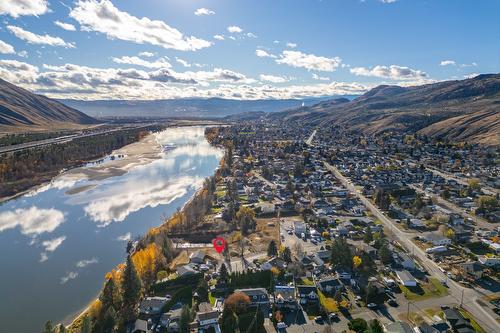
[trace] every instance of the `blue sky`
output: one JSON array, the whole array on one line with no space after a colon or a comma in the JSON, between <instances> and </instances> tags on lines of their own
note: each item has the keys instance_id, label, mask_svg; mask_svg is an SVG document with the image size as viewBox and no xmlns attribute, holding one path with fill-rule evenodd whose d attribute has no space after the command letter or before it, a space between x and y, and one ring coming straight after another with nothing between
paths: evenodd
<instances>
[{"instance_id":1,"label":"blue sky","mask_svg":"<svg viewBox=\"0 0 500 333\"><path fill-rule=\"evenodd\" d=\"M241 1L237 0L149 0L133 1L103 0L0 0L0 77L34 91L58 98L97 99L151 99L189 97L262 98L294 98L343 94L359 94L379 84L415 85L450 79L461 79L481 73L497 73L500 67L500 0L427 1L411 0L266 0Z\"/></svg>"}]
</instances>

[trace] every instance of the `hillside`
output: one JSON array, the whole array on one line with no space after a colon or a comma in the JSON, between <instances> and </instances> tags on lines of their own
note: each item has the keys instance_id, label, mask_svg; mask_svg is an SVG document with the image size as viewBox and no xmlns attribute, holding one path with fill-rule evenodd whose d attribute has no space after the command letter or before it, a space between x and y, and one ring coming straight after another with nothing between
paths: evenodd
<instances>
[{"instance_id":1,"label":"hillside","mask_svg":"<svg viewBox=\"0 0 500 333\"><path fill-rule=\"evenodd\" d=\"M83 113L52 99L39 95L33 93L0 79L0 132L6 131L27 130L35 130L69 128L75 127L79 125L86 125L99 123L95 119Z\"/></svg>"},{"instance_id":2,"label":"hillside","mask_svg":"<svg viewBox=\"0 0 500 333\"><path fill-rule=\"evenodd\" d=\"M319 103L310 107L306 107L275 113L269 116L273 118L281 118L287 121L299 121L317 125L338 124L349 130L371 134L378 134L384 132L391 131L426 134L433 137L446 138L452 141L466 141L490 145L500 145L500 74L488 74L469 79L456 81L447 81L419 86L405 87L381 85L351 101L336 100Z\"/></svg>"}]
</instances>

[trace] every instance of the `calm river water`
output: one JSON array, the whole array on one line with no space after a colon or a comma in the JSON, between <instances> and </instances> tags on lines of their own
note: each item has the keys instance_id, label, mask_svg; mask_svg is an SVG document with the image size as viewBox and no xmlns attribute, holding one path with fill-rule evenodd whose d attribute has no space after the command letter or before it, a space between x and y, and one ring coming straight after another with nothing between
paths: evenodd
<instances>
[{"instance_id":1,"label":"calm river water","mask_svg":"<svg viewBox=\"0 0 500 333\"><path fill-rule=\"evenodd\" d=\"M223 154L220 150L210 146L204 137L204 127L183 127L168 129L155 135L157 140L165 149L160 158L134 167L122 175L94 181L85 178L65 180L64 174L56 179L49 185L0 206L0 321L4 332L40 332L46 320L57 322L68 318L81 310L95 297L102 286L105 273L124 260L127 240L143 234L151 227L159 225L163 215L170 215L187 201L202 184L204 178L212 175ZM103 165L110 162L106 158Z\"/></svg>"}]
</instances>

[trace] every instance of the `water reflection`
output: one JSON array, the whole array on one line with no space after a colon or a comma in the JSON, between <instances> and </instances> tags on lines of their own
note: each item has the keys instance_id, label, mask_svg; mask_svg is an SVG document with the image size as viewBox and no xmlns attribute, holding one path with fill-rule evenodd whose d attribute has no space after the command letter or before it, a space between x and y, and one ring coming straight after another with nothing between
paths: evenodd
<instances>
[{"instance_id":1,"label":"water reflection","mask_svg":"<svg viewBox=\"0 0 500 333\"><path fill-rule=\"evenodd\" d=\"M38 332L46 320L59 321L85 307L101 287L104 274L124 259L125 242L145 232L150 228L159 224L164 214L171 214L186 202L202 184L205 177L212 175L222 155L221 151L212 147L204 140L204 127L185 127L166 130L155 135L156 142L161 145L158 158L141 159L123 172L108 172L105 177L93 178L88 176L114 162L107 158L104 163L85 168L94 172L71 172L62 174L51 182L17 199L0 206L0 251L11 255L0 256L0 296L0 320L7 331ZM30 312L30 321L18 321L19 315Z\"/></svg>"}]
</instances>

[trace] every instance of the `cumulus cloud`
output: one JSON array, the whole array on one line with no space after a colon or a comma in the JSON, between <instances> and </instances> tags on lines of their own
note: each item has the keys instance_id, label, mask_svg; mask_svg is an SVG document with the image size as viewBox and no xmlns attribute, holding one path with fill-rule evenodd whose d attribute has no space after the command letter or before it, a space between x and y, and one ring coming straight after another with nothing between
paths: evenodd
<instances>
[{"instance_id":1,"label":"cumulus cloud","mask_svg":"<svg viewBox=\"0 0 500 333\"><path fill-rule=\"evenodd\" d=\"M186 61L180 58L177 58L176 56L176 61L180 64L185 67L189 67L187 68L191 67L191 64L190 64Z\"/></svg>"},{"instance_id":2,"label":"cumulus cloud","mask_svg":"<svg viewBox=\"0 0 500 333\"><path fill-rule=\"evenodd\" d=\"M316 80L324 81L328 81L331 79L328 77L322 77L317 74L313 73L312 76L313 79Z\"/></svg>"},{"instance_id":3,"label":"cumulus cloud","mask_svg":"<svg viewBox=\"0 0 500 333\"><path fill-rule=\"evenodd\" d=\"M48 10L48 0L2 0L0 3L0 14L13 16L11 17L16 18L20 16L26 16L33 15L37 16L46 13Z\"/></svg>"},{"instance_id":4,"label":"cumulus cloud","mask_svg":"<svg viewBox=\"0 0 500 333\"><path fill-rule=\"evenodd\" d=\"M261 74L260 76L260 80L262 81L266 81L274 83L283 83L288 81L289 80L285 77L272 75Z\"/></svg>"},{"instance_id":5,"label":"cumulus cloud","mask_svg":"<svg viewBox=\"0 0 500 333\"><path fill-rule=\"evenodd\" d=\"M15 52L15 50L13 46L1 40L0 41L0 53L5 54L14 54Z\"/></svg>"},{"instance_id":6,"label":"cumulus cloud","mask_svg":"<svg viewBox=\"0 0 500 333\"><path fill-rule=\"evenodd\" d=\"M91 259L87 259L81 260L76 263L76 267L81 268L83 268L89 266L89 265L98 263L98 259L97 258L93 258Z\"/></svg>"},{"instance_id":7,"label":"cumulus cloud","mask_svg":"<svg viewBox=\"0 0 500 333\"><path fill-rule=\"evenodd\" d=\"M152 20L146 17L138 18L116 8L110 0L79 0L74 8L70 11L70 17L79 22L83 30L99 32L104 34L110 39L118 39L132 42L140 44L149 44L159 46L168 49L172 49L184 51L194 51L211 46L211 42L191 36L186 36L178 30L169 26L165 22L158 20Z\"/></svg>"},{"instance_id":8,"label":"cumulus cloud","mask_svg":"<svg viewBox=\"0 0 500 333\"><path fill-rule=\"evenodd\" d=\"M228 32L233 33L239 33L243 32L243 29L238 26L228 26L227 29Z\"/></svg>"},{"instance_id":9,"label":"cumulus cloud","mask_svg":"<svg viewBox=\"0 0 500 333\"><path fill-rule=\"evenodd\" d=\"M75 26L69 23L65 23L60 21L54 21L54 24L65 30L70 31L76 31L76 30Z\"/></svg>"},{"instance_id":10,"label":"cumulus cloud","mask_svg":"<svg viewBox=\"0 0 500 333\"><path fill-rule=\"evenodd\" d=\"M60 236L62 237L55 238L51 240L44 241L43 240L42 245L45 249L45 251L50 252L52 252L56 250L63 242L66 238L66 236Z\"/></svg>"},{"instance_id":11,"label":"cumulus cloud","mask_svg":"<svg viewBox=\"0 0 500 333\"><path fill-rule=\"evenodd\" d=\"M60 225L64 222L64 214L60 211L53 208L49 209L42 209L35 206L28 208L21 208L11 211L7 211L0 213L0 232L9 229L19 227L22 234L27 235L38 235L44 233L52 232Z\"/></svg>"},{"instance_id":12,"label":"cumulus cloud","mask_svg":"<svg viewBox=\"0 0 500 333\"><path fill-rule=\"evenodd\" d=\"M117 237L118 242L119 241L129 241L131 238L131 234L132 233L128 232L125 234Z\"/></svg>"},{"instance_id":13,"label":"cumulus cloud","mask_svg":"<svg viewBox=\"0 0 500 333\"><path fill-rule=\"evenodd\" d=\"M125 56L118 58L119 57L114 57L112 58L113 62L120 64L124 64L133 65L149 68L170 68L171 64L164 58L160 58L155 61L148 61L135 56Z\"/></svg>"},{"instance_id":14,"label":"cumulus cloud","mask_svg":"<svg viewBox=\"0 0 500 333\"><path fill-rule=\"evenodd\" d=\"M411 69L411 68L394 65L388 66L384 66L378 65L372 68L359 67L351 68L350 71L352 74L360 76L367 76L384 78L388 78L394 80L412 80L425 79L429 76L425 72L418 70Z\"/></svg>"},{"instance_id":15,"label":"cumulus cloud","mask_svg":"<svg viewBox=\"0 0 500 333\"><path fill-rule=\"evenodd\" d=\"M77 278L79 274L76 272L72 271L70 272L69 272L64 276L60 279L60 284L64 284L73 279L75 279Z\"/></svg>"},{"instance_id":16,"label":"cumulus cloud","mask_svg":"<svg viewBox=\"0 0 500 333\"><path fill-rule=\"evenodd\" d=\"M215 12L206 8L199 8L193 13L197 16L210 15L214 15L215 13Z\"/></svg>"},{"instance_id":17,"label":"cumulus cloud","mask_svg":"<svg viewBox=\"0 0 500 333\"><path fill-rule=\"evenodd\" d=\"M144 57L152 57L156 55L156 53L150 52L141 52L140 51L139 56Z\"/></svg>"},{"instance_id":18,"label":"cumulus cloud","mask_svg":"<svg viewBox=\"0 0 500 333\"><path fill-rule=\"evenodd\" d=\"M295 43L289 42L285 45L289 48L296 48L298 45Z\"/></svg>"},{"instance_id":19,"label":"cumulus cloud","mask_svg":"<svg viewBox=\"0 0 500 333\"><path fill-rule=\"evenodd\" d=\"M213 38L217 40L221 40L221 41L225 39L223 35L216 34L218 35L214 35Z\"/></svg>"},{"instance_id":20,"label":"cumulus cloud","mask_svg":"<svg viewBox=\"0 0 500 333\"><path fill-rule=\"evenodd\" d=\"M259 57L263 57L278 58L275 55L271 54L266 51L261 49L257 49L255 52L256 56Z\"/></svg>"},{"instance_id":21,"label":"cumulus cloud","mask_svg":"<svg viewBox=\"0 0 500 333\"><path fill-rule=\"evenodd\" d=\"M342 61L339 57L329 58L321 56L317 56L312 54L306 54L299 51L291 51L287 50L282 52L279 59L275 60L279 64L285 64L294 67L301 68L305 68L309 70L333 72L340 65Z\"/></svg>"},{"instance_id":22,"label":"cumulus cloud","mask_svg":"<svg viewBox=\"0 0 500 333\"><path fill-rule=\"evenodd\" d=\"M456 62L452 60L444 60L440 62L440 66L443 66L456 65Z\"/></svg>"},{"instance_id":23,"label":"cumulus cloud","mask_svg":"<svg viewBox=\"0 0 500 333\"><path fill-rule=\"evenodd\" d=\"M51 36L47 34L43 35L39 35L23 29L19 27L10 25L6 28L17 37L25 41L30 44L37 44L55 46L61 46L67 48L73 48L75 47L74 43L65 42L62 38L58 37Z\"/></svg>"}]
</instances>

